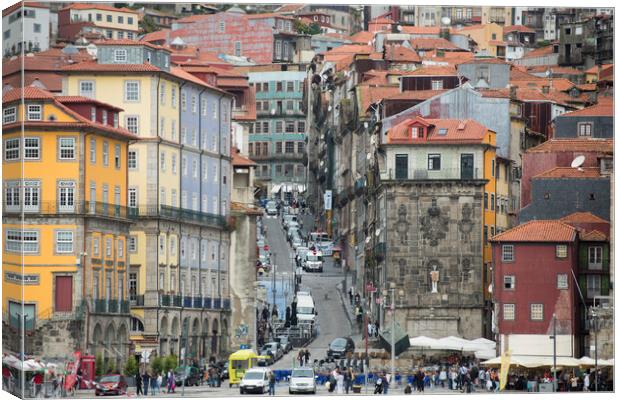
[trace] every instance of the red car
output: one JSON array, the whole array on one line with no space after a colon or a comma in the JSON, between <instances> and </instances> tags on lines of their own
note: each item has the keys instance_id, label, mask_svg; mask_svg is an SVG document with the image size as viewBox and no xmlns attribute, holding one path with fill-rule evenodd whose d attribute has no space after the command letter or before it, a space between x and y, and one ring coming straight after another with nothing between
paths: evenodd
<instances>
[{"instance_id":1,"label":"red car","mask_svg":"<svg viewBox=\"0 0 620 400\"><path fill-rule=\"evenodd\" d=\"M125 394L128 386L123 375L115 374L103 375L96 384L95 394L96 396L112 394L110 395L118 395Z\"/></svg>"}]
</instances>

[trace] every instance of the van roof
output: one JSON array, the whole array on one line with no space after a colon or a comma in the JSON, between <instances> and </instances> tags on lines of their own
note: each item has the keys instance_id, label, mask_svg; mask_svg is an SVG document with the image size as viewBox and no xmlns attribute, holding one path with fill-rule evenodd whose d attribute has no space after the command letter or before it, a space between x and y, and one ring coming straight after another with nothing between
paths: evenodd
<instances>
[{"instance_id":1,"label":"van roof","mask_svg":"<svg viewBox=\"0 0 620 400\"><path fill-rule=\"evenodd\" d=\"M303 306L302 307L310 306L314 307L314 303L312 297L310 296L303 296L299 297L298 295L297 303L297 307Z\"/></svg>"}]
</instances>

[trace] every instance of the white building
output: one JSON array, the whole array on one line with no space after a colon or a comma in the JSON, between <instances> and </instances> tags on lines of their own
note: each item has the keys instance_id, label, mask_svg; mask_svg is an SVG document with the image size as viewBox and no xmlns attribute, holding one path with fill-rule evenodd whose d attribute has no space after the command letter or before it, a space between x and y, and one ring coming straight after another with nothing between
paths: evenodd
<instances>
[{"instance_id":1,"label":"white building","mask_svg":"<svg viewBox=\"0 0 620 400\"><path fill-rule=\"evenodd\" d=\"M49 48L50 36L50 11L48 7L40 3L27 3L23 8L21 2L4 10L2 19L3 31L3 56L8 56L21 53L23 47L26 52L38 52L47 50Z\"/></svg>"}]
</instances>

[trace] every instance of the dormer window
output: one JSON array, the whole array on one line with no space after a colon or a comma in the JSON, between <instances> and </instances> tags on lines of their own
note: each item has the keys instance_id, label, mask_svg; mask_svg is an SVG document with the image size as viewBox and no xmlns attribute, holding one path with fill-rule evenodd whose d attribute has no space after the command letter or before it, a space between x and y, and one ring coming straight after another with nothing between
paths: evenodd
<instances>
[{"instance_id":1,"label":"dormer window","mask_svg":"<svg viewBox=\"0 0 620 400\"><path fill-rule=\"evenodd\" d=\"M102 115L102 123L103 125L107 125L108 123L108 114L107 110L103 110Z\"/></svg>"},{"instance_id":2,"label":"dormer window","mask_svg":"<svg viewBox=\"0 0 620 400\"><path fill-rule=\"evenodd\" d=\"M32 121L38 121L42 120L42 106L40 105L28 105L27 108L27 120Z\"/></svg>"},{"instance_id":3,"label":"dormer window","mask_svg":"<svg viewBox=\"0 0 620 400\"><path fill-rule=\"evenodd\" d=\"M417 138L418 136L418 127L413 127L412 126L411 131L412 138Z\"/></svg>"},{"instance_id":4,"label":"dormer window","mask_svg":"<svg viewBox=\"0 0 620 400\"><path fill-rule=\"evenodd\" d=\"M91 120L92 122L96 122L96 107L91 107Z\"/></svg>"},{"instance_id":5,"label":"dormer window","mask_svg":"<svg viewBox=\"0 0 620 400\"><path fill-rule=\"evenodd\" d=\"M151 53L149 50L147 53L146 59L147 63L151 63Z\"/></svg>"},{"instance_id":6,"label":"dormer window","mask_svg":"<svg viewBox=\"0 0 620 400\"><path fill-rule=\"evenodd\" d=\"M447 135L448 129L444 128L440 128L438 132L438 134L443 136Z\"/></svg>"},{"instance_id":7,"label":"dormer window","mask_svg":"<svg viewBox=\"0 0 620 400\"><path fill-rule=\"evenodd\" d=\"M124 49L118 49L114 51L114 61L117 63L123 63L127 62L127 51Z\"/></svg>"}]
</instances>

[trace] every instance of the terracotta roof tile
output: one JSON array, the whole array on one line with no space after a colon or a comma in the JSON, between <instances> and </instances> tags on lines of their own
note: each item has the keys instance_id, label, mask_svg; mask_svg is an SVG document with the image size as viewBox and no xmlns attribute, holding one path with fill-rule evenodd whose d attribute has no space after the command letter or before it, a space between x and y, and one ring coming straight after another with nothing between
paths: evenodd
<instances>
[{"instance_id":1,"label":"terracotta roof tile","mask_svg":"<svg viewBox=\"0 0 620 400\"><path fill-rule=\"evenodd\" d=\"M106 107L118 111L123 111L123 109L113 105L90 98L81 96L66 96L58 95L54 97L60 102L64 104L71 103L84 103L95 104Z\"/></svg>"},{"instance_id":2,"label":"terracotta roof tile","mask_svg":"<svg viewBox=\"0 0 620 400\"><path fill-rule=\"evenodd\" d=\"M162 72L162 70L155 66L147 63L141 64L100 64L96 62L83 62L77 64L69 65L59 68L63 71L81 71L104 72Z\"/></svg>"},{"instance_id":3,"label":"terracotta roof tile","mask_svg":"<svg viewBox=\"0 0 620 400\"><path fill-rule=\"evenodd\" d=\"M530 148L525 152L530 153L564 152L599 152L607 154L613 154L613 145L614 147L613 139L551 139L535 147Z\"/></svg>"},{"instance_id":4,"label":"terracotta roof tile","mask_svg":"<svg viewBox=\"0 0 620 400\"><path fill-rule=\"evenodd\" d=\"M346 44L339 46L323 53L326 56L330 55L343 54L369 54L373 52L372 47L366 44Z\"/></svg>"},{"instance_id":5,"label":"terracotta roof tile","mask_svg":"<svg viewBox=\"0 0 620 400\"><path fill-rule=\"evenodd\" d=\"M576 68L567 67L553 66L539 65L541 66L534 66L528 67L528 71L533 72L543 73L550 69L552 74L575 75L579 76L584 75L584 71Z\"/></svg>"},{"instance_id":6,"label":"terracotta roof tile","mask_svg":"<svg viewBox=\"0 0 620 400\"><path fill-rule=\"evenodd\" d=\"M579 237L580 235L580 240L584 241L601 242L607 241L608 237L603 233L597 230L591 230L593 231L585 232L580 232Z\"/></svg>"},{"instance_id":7,"label":"terracotta roof tile","mask_svg":"<svg viewBox=\"0 0 620 400\"><path fill-rule=\"evenodd\" d=\"M439 35L440 33L440 27L432 27L416 26L412 26L402 25L402 28L401 33L411 34L430 35Z\"/></svg>"},{"instance_id":8,"label":"terracotta roof tile","mask_svg":"<svg viewBox=\"0 0 620 400\"><path fill-rule=\"evenodd\" d=\"M587 84L583 84L577 85L575 86L581 91L596 91L597 87L596 83L591 83Z\"/></svg>"},{"instance_id":9,"label":"terracotta roof tile","mask_svg":"<svg viewBox=\"0 0 620 400\"><path fill-rule=\"evenodd\" d=\"M307 4L285 4L276 9L275 11L281 13L285 13L295 12L307 6L305 5Z\"/></svg>"},{"instance_id":10,"label":"terracotta roof tile","mask_svg":"<svg viewBox=\"0 0 620 400\"><path fill-rule=\"evenodd\" d=\"M241 154L237 148L233 147L231 150L232 160L232 165L235 166L246 166L250 167L258 165L253 161L246 157Z\"/></svg>"},{"instance_id":11,"label":"terracotta roof tile","mask_svg":"<svg viewBox=\"0 0 620 400\"><path fill-rule=\"evenodd\" d=\"M155 31L145 34L140 40L140 41L149 42L159 41L163 40L165 41L168 37L171 31L170 29L163 29Z\"/></svg>"},{"instance_id":12,"label":"terracotta roof tile","mask_svg":"<svg viewBox=\"0 0 620 400\"><path fill-rule=\"evenodd\" d=\"M399 92L399 87L395 85L391 85L378 86L363 84L359 84L357 88L358 92L360 95L361 110L363 115L367 111L371 104L375 103L385 98L395 94Z\"/></svg>"},{"instance_id":13,"label":"terracotta roof tile","mask_svg":"<svg viewBox=\"0 0 620 400\"><path fill-rule=\"evenodd\" d=\"M445 88L441 90L409 90L396 94L392 96L386 97L386 100L426 100L430 98L443 93L447 91Z\"/></svg>"},{"instance_id":14,"label":"terracotta roof tile","mask_svg":"<svg viewBox=\"0 0 620 400\"><path fill-rule=\"evenodd\" d=\"M600 104L601 103L579 110L574 111L563 114L558 117L566 118L564 117L598 116L602 116L613 117L614 111L613 103L606 103Z\"/></svg>"},{"instance_id":15,"label":"terracotta roof tile","mask_svg":"<svg viewBox=\"0 0 620 400\"><path fill-rule=\"evenodd\" d=\"M560 221L567 223L609 223L609 222L589 212L576 212L560 218Z\"/></svg>"},{"instance_id":16,"label":"terracotta roof tile","mask_svg":"<svg viewBox=\"0 0 620 400\"><path fill-rule=\"evenodd\" d=\"M10 14L21 7L23 2L19 2L11 6L4 9L2 13L3 16L8 16L6 15ZM24 3L25 7L40 8L48 8L47 4L36 2L26 2Z\"/></svg>"},{"instance_id":17,"label":"terracotta roof tile","mask_svg":"<svg viewBox=\"0 0 620 400\"><path fill-rule=\"evenodd\" d=\"M474 58L464 63L465 64L508 64L507 62L501 59L493 57L474 57Z\"/></svg>"},{"instance_id":18,"label":"terracotta roof tile","mask_svg":"<svg viewBox=\"0 0 620 400\"><path fill-rule=\"evenodd\" d=\"M21 88L15 88L3 94L2 102L7 103L19 100L23 99L21 98L32 100L54 100L54 95L48 91L43 90L32 86L28 86L23 88L23 93Z\"/></svg>"},{"instance_id":19,"label":"terracotta roof tile","mask_svg":"<svg viewBox=\"0 0 620 400\"><path fill-rule=\"evenodd\" d=\"M559 178L580 179L596 178L600 177L600 168L596 167L577 168L567 167L555 167L540 174L531 177L534 179L555 179Z\"/></svg>"},{"instance_id":20,"label":"terracotta roof tile","mask_svg":"<svg viewBox=\"0 0 620 400\"><path fill-rule=\"evenodd\" d=\"M95 45L100 46L104 46L108 45L113 46L144 46L149 47L154 49L171 51L165 47L153 44L147 41L140 40L122 39L105 39L103 40L99 40L94 42Z\"/></svg>"},{"instance_id":21,"label":"terracotta roof tile","mask_svg":"<svg viewBox=\"0 0 620 400\"><path fill-rule=\"evenodd\" d=\"M496 46L507 46L507 42L498 40L492 40L488 42L489 45Z\"/></svg>"},{"instance_id":22,"label":"terracotta roof tile","mask_svg":"<svg viewBox=\"0 0 620 400\"><path fill-rule=\"evenodd\" d=\"M435 49L444 50L461 50L460 48L451 42L443 38L417 38L415 39L411 39L410 43L414 49L425 50Z\"/></svg>"},{"instance_id":23,"label":"terracotta roof tile","mask_svg":"<svg viewBox=\"0 0 620 400\"><path fill-rule=\"evenodd\" d=\"M435 49L430 51L426 51L422 57L422 59L426 61L439 62L444 62L457 65L464 63L474 58L474 54L472 52L464 51L460 51L456 52L448 51L443 52L443 55L438 55L438 53Z\"/></svg>"},{"instance_id":24,"label":"terracotta roof tile","mask_svg":"<svg viewBox=\"0 0 620 400\"><path fill-rule=\"evenodd\" d=\"M576 237L577 230L570 225L560 221L554 220L533 220L520 225L492 237L490 240L494 242L573 242Z\"/></svg>"},{"instance_id":25,"label":"terracotta roof tile","mask_svg":"<svg viewBox=\"0 0 620 400\"><path fill-rule=\"evenodd\" d=\"M506 34L511 32L530 33L535 33L535 30L532 29L524 25L511 25L509 26L504 26L503 29L503 33Z\"/></svg>"},{"instance_id":26,"label":"terracotta roof tile","mask_svg":"<svg viewBox=\"0 0 620 400\"><path fill-rule=\"evenodd\" d=\"M478 143L485 139L488 129L483 125L471 119L464 120L454 119L431 119L423 118L418 116L414 119L410 118L398 124L388 131L388 143L395 144L409 144L414 143L418 144L461 143ZM413 141L410 134L410 128L417 123L421 123L422 125L429 126L429 131L426 141L417 140ZM445 133L439 133L445 129Z\"/></svg>"},{"instance_id":27,"label":"terracotta roof tile","mask_svg":"<svg viewBox=\"0 0 620 400\"><path fill-rule=\"evenodd\" d=\"M454 67L450 66L423 66L404 76L457 76L457 71Z\"/></svg>"},{"instance_id":28,"label":"terracotta roof tile","mask_svg":"<svg viewBox=\"0 0 620 400\"><path fill-rule=\"evenodd\" d=\"M553 45L548 45L550 46L546 46L532 50L526 53L523 58L530 58L539 57L551 54L553 54Z\"/></svg>"},{"instance_id":29,"label":"terracotta roof tile","mask_svg":"<svg viewBox=\"0 0 620 400\"><path fill-rule=\"evenodd\" d=\"M415 51L403 46L397 45L387 45L385 51L385 59L390 61L397 62L399 61L404 62L408 62L421 63L421 58Z\"/></svg>"},{"instance_id":30,"label":"terracotta roof tile","mask_svg":"<svg viewBox=\"0 0 620 400\"><path fill-rule=\"evenodd\" d=\"M228 94L228 93L216 87L211 85L197 77L193 75L179 67L173 67L169 70L171 74L177 77L194 83L195 84L205 87L218 92Z\"/></svg>"},{"instance_id":31,"label":"terracotta roof tile","mask_svg":"<svg viewBox=\"0 0 620 400\"><path fill-rule=\"evenodd\" d=\"M110 6L105 4L97 3L75 3L60 9L62 10L71 9L82 10L95 9L104 11L125 12L135 14L137 15L139 13L136 11L128 8L122 7L124 8L118 8Z\"/></svg>"},{"instance_id":32,"label":"terracotta roof tile","mask_svg":"<svg viewBox=\"0 0 620 400\"><path fill-rule=\"evenodd\" d=\"M592 74L597 74L598 72L598 65L596 65L592 67L585 71L585 73ZM613 68L613 64L603 64L602 66L602 70L606 70L609 68Z\"/></svg>"},{"instance_id":33,"label":"terracotta roof tile","mask_svg":"<svg viewBox=\"0 0 620 400\"><path fill-rule=\"evenodd\" d=\"M257 215L263 215L263 211L260 209L252 205L249 205L237 202L231 201L231 211L240 212L242 212L246 214Z\"/></svg>"}]
</instances>

